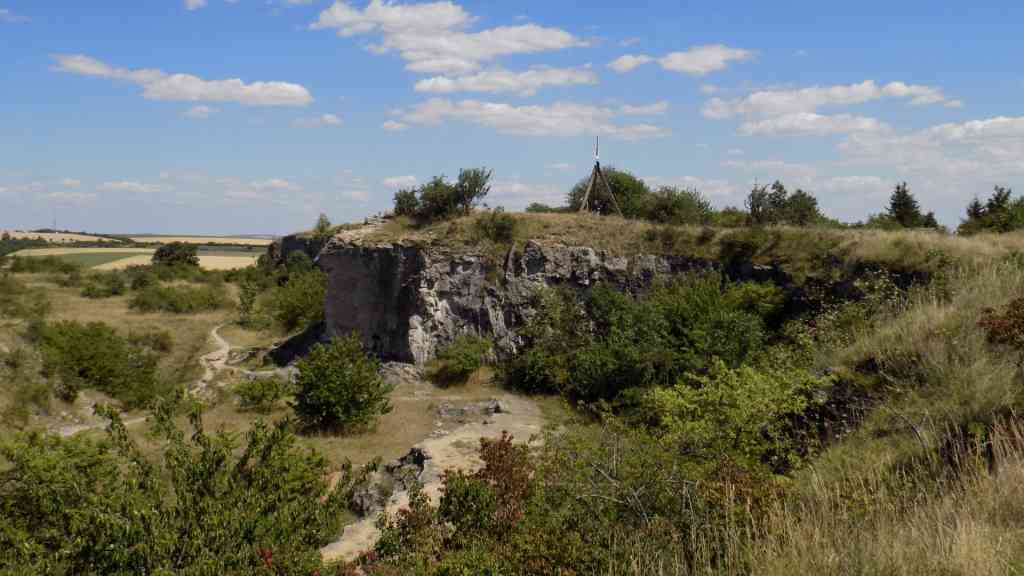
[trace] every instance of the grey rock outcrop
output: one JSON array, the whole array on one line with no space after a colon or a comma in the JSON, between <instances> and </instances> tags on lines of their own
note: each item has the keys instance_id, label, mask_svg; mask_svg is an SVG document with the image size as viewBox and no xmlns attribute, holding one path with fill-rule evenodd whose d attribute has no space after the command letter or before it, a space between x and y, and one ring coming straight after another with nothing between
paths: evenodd
<instances>
[{"instance_id":1,"label":"grey rock outcrop","mask_svg":"<svg viewBox=\"0 0 1024 576\"><path fill-rule=\"evenodd\" d=\"M526 243L521 250L513 247L500 265L484 255L435 247L394 244L372 244L335 239L320 252L317 263L329 274L325 314L327 335L333 336L358 331L368 348L385 359L422 364L433 358L438 350L462 333L475 333L493 338L499 354L513 354L522 342L516 331L529 318L534 295L541 287L562 285L583 291L599 283L610 283L618 289L634 291L649 287L655 278L717 266L713 262L679 256L638 255L631 257L618 256L586 247Z\"/></svg>"}]
</instances>

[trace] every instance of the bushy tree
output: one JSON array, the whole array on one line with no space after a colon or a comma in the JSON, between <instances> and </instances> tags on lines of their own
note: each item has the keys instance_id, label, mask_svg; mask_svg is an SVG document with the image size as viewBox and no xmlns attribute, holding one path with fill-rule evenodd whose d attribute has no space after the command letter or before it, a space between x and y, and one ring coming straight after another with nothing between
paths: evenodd
<instances>
[{"instance_id":1,"label":"bushy tree","mask_svg":"<svg viewBox=\"0 0 1024 576\"><path fill-rule=\"evenodd\" d=\"M319 270L314 269L308 272L288 276L287 282L283 285L272 289L266 299L265 304L267 313L279 326L289 331L301 329L323 320L327 284L326 275Z\"/></svg>"},{"instance_id":2,"label":"bushy tree","mask_svg":"<svg viewBox=\"0 0 1024 576\"><path fill-rule=\"evenodd\" d=\"M800 189L790 194L782 182L776 181L770 186L755 186L748 195L746 202L750 224L759 226L766 225L787 224L797 226L805 226L817 223L825 220L818 207L817 199L811 194Z\"/></svg>"},{"instance_id":3,"label":"bushy tree","mask_svg":"<svg viewBox=\"0 0 1024 576\"><path fill-rule=\"evenodd\" d=\"M491 343L487 339L474 335L461 335L440 351L428 369L428 376L440 384L445 386L465 383L471 375L483 366L491 349Z\"/></svg>"},{"instance_id":4,"label":"bushy tree","mask_svg":"<svg viewBox=\"0 0 1024 576\"><path fill-rule=\"evenodd\" d=\"M394 213L398 215L411 216L421 223L427 223L438 220L442 220L471 213L474 208L480 204L490 191L490 182L493 172L485 168L461 169L456 183L450 183L442 176L436 176L415 190L402 190L394 195Z\"/></svg>"},{"instance_id":5,"label":"bushy tree","mask_svg":"<svg viewBox=\"0 0 1024 576\"><path fill-rule=\"evenodd\" d=\"M330 344L316 344L308 355L296 363L299 373L293 407L300 420L311 429L346 431L365 428L370 425L382 414L390 412L391 408L388 397L392 389L379 374L379 362L365 353L359 335L353 334L333 340Z\"/></svg>"},{"instance_id":6,"label":"bushy tree","mask_svg":"<svg viewBox=\"0 0 1024 576\"><path fill-rule=\"evenodd\" d=\"M646 219L660 223L682 225L702 225L710 222L713 212L710 202L697 190L693 188L685 189L665 186L650 194L642 211Z\"/></svg>"},{"instance_id":7,"label":"bushy tree","mask_svg":"<svg viewBox=\"0 0 1024 576\"><path fill-rule=\"evenodd\" d=\"M394 196L394 207L393 211L395 215L400 216L414 217L417 213L419 209L419 199L417 196L417 191L412 189L403 189L396 192Z\"/></svg>"},{"instance_id":8,"label":"bushy tree","mask_svg":"<svg viewBox=\"0 0 1024 576\"><path fill-rule=\"evenodd\" d=\"M591 211L604 215L617 214L615 207L616 201L624 217L631 218L644 218L644 207L651 193L650 189L643 181L629 172L610 167L601 169L614 197L614 201L607 195L604 185L596 184L590 192L589 203ZM577 212L580 208L590 180L589 175L574 186L569 193L567 200L570 211Z\"/></svg>"},{"instance_id":9,"label":"bushy tree","mask_svg":"<svg viewBox=\"0 0 1024 576\"><path fill-rule=\"evenodd\" d=\"M205 432L199 412L192 412L192 433L186 435L174 425L174 409L163 403L153 415L159 450L155 458L142 453L113 414L108 440L98 441L83 437L64 439L52 435L24 434L0 445L0 456L5 463L0 475L0 572L15 574L174 574L189 575L224 574L314 574L323 569L319 549L337 535L352 488L365 480L367 470L356 472L346 465L334 490L329 489L327 459L309 450L300 448L287 420L271 427L258 421L249 431L241 448L232 434Z\"/></svg>"},{"instance_id":10,"label":"bushy tree","mask_svg":"<svg viewBox=\"0 0 1024 576\"><path fill-rule=\"evenodd\" d=\"M904 228L937 227L938 225L933 213L923 214L918 202L909 189L905 181L896 185L891 195L886 215L891 221Z\"/></svg>"},{"instance_id":11,"label":"bushy tree","mask_svg":"<svg viewBox=\"0 0 1024 576\"><path fill-rule=\"evenodd\" d=\"M958 233L966 235L982 232L1004 233L1024 228L1024 197L1013 199L1012 190L1001 186L995 186L993 193L983 205L976 196L966 209L966 219L962 221L958 229Z\"/></svg>"},{"instance_id":12,"label":"bushy tree","mask_svg":"<svg viewBox=\"0 0 1024 576\"><path fill-rule=\"evenodd\" d=\"M312 231L313 239L319 242L325 242L333 233L334 228L330 220L325 213L320 213Z\"/></svg>"},{"instance_id":13,"label":"bushy tree","mask_svg":"<svg viewBox=\"0 0 1024 576\"><path fill-rule=\"evenodd\" d=\"M159 265L175 266L177 265L199 267L198 247L196 245L180 242L174 242L167 244L163 244L156 249L152 258L152 264Z\"/></svg>"}]
</instances>

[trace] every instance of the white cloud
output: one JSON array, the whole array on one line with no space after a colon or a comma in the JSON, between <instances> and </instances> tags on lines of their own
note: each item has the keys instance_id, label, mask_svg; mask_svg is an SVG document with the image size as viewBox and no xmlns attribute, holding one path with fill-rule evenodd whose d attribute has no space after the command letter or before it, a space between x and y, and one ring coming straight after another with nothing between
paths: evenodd
<instances>
[{"instance_id":1,"label":"white cloud","mask_svg":"<svg viewBox=\"0 0 1024 576\"><path fill-rule=\"evenodd\" d=\"M893 182L873 175L865 176L835 176L824 179L818 186L818 190L829 193L846 194L855 194L881 198L887 196L893 186Z\"/></svg>"},{"instance_id":2,"label":"white cloud","mask_svg":"<svg viewBox=\"0 0 1024 576\"><path fill-rule=\"evenodd\" d=\"M719 88L713 84L701 84L700 89L701 93L707 95L712 95L718 92Z\"/></svg>"},{"instance_id":3,"label":"white cloud","mask_svg":"<svg viewBox=\"0 0 1024 576\"><path fill-rule=\"evenodd\" d=\"M82 183L80 180L71 178L65 178L60 181L61 185L66 188L76 188L80 187Z\"/></svg>"},{"instance_id":4,"label":"white cloud","mask_svg":"<svg viewBox=\"0 0 1024 576\"><path fill-rule=\"evenodd\" d=\"M59 192L52 192L46 195L49 200L61 203L75 204L79 205L91 203L95 201L97 197L96 193L73 192L67 192L61 191Z\"/></svg>"},{"instance_id":5,"label":"white cloud","mask_svg":"<svg viewBox=\"0 0 1024 576\"><path fill-rule=\"evenodd\" d=\"M302 190L302 187L285 179L279 178L274 178L265 180L250 182L249 187L253 190L262 192L283 191L291 191L293 192Z\"/></svg>"},{"instance_id":6,"label":"white cloud","mask_svg":"<svg viewBox=\"0 0 1024 576\"><path fill-rule=\"evenodd\" d=\"M397 176L385 178L381 183L386 187L392 189L402 189L415 187L418 183L418 179L412 175L406 175L404 176Z\"/></svg>"},{"instance_id":7,"label":"white cloud","mask_svg":"<svg viewBox=\"0 0 1024 576\"><path fill-rule=\"evenodd\" d=\"M560 163L552 163L547 166L549 169L561 171L567 171L572 169L573 165L569 163L562 162Z\"/></svg>"},{"instance_id":8,"label":"white cloud","mask_svg":"<svg viewBox=\"0 0 1024 576\"><path fill-rule=\"evenodd\" d=\"M940 88L920 85L909 85L902 82L891 82L881 86L870 79L857 84L821 86L792 90L770 90L758 91L739 99L727 100L712 97L704 106L702 112L706 118L721 119L739 116L759 116L766 117L817 111L820 107L852 105L888 98L906 99L913 105L940 104L959 106L961 101L947 99Z\"/></svg>"},{"instance_id":9,"label":"white cloud","mask_svg":"<svg viewBox=\"0 0 1024 576\"><path fill-rule=\"evenodd\" d=\"M531 24L515 26L502 26L475 32L465 32L475 19L461 7L449 1L432 2L416 4L400 4L377 0L372 0L362 11L341 0L319 14L319 20L311 25L312 29L336 28L338 35L344 37L379 32L382 41L367 48L376 53L398 52L407 63L407 70L428 73L465 74L478 70L482 63L507 55L535 53L588 45L584 41L561 29L543 27Z\"/></svg>"},{"instance_id":10,"label":"white cloud","mask_svg":"<svg viewBox=\"0 0 1024 576\"><path fill-rule=\"evenodd\" d=\"M641 105L637 106L629 105L624 105L620 107L620 114L630 116L641 116L664 115L668 110L670 104L666 101L660 101L649 105Z\"/></svg>"},{"instance_id":11,"label":"white cloud","mask_svg":"<svg viewBox=\"0 0 1024 576\"><path fill-rule=\"evenodd\" d=\"M56 54L52 57L57 61L54 71L126 81L142 86L144 98L155 100L225 102L234 102L250 106L307 106L314 99L306 88L297 84L276 81L246 83L239 79L207 80L188 74L169 74L157 69L135 69L117 68L85 55Z\"/></svg>"},{"instance_id":12,"label":"white cloud","mask_svg":"<svg viewBox=\"0 0 1024 576\"><path fill-rule=\"evenodd\" d=\"M407 130L408 126L407 124L396 121L390 120L385 122L380 126L385 130L394 132Z\"/></svg>"},{"instance_id":13,"label":"white cloud","mask_svg":"<svg viewBox=\"0 0 1024 576\"><path fill-rule=\"evenodd\" d=\"M22 24L30 22L32 20L25 16L16 13L8 9L0 9L0 23L9 24Z\"/></svg>"},{"instance_id":14,"label":"white cloud","mask_svg":"<svg viewBox=\"0 0 1024 576\"><path fill-rule=\"evenodd\" d=\"M299 118L293 121L293 126L304 128L313 128L327 126L340 126L342 122L341 118L334 114L327 113L314 117Z\"/></svg>"},{"instance_id":15,"label":"white cloud","mask_svg":"<svg viewBox=\"0 0 1024 576\"><path fill-rule=\"evenodd\" d=\"M724 197L732 195L737 192L737 188L726 180L718 179L708 179L692 176L663 177L653 176L647 176L642 179L649 185L654 188L659 188L665 186L686 189L696 189L706 196L711 197Z\"/></svg>"},{"instance_id":16,"label":"white cloud","mask_svg":"<svg viewBox=\"0 0 1024 576\"><path fill-rule=\"evenodd\" d=\"M720 44L696 46L686 51L673 52L657 59L647 55L626 54L609 63L609 67L615 71L621 73L629 72L639 66L656 61L665 70L687 74L693 76L703 76L710 73L723 70L733 61L742 61L752 59L756 53L749 50L731 47Z\"/></svg>"},{"instance_id":17,"label":"white cloud","mask_svg":"<svg viewBox=\"0 0 1024 576\"><path fill-rule=\"evenodd\" d=\"M622 73L628 72L640 66L653 61L653 58L643 55L638 55L626 54L614 60L608 64L608 67L617 72Z\"/></svg>"},{"instance_id":18,"label":"white cloud","mask_svg":"<svg viewBox=\"0 0 1024 576\"><path fill-rule=\"evenodd\" d=\"M446 99L434 98L420 104L401 115L404 122L423 125L436 125L447 119L456 119L492 128L504 134L539 136L577 136L586 134L603 135L626 140L634 140L665 136L670 132L665 128L649 124L620 125L614 122L617 115L614 109L567 102L557 102L548 106L538 105L522 106L473 100L450 101Z\"/></svg>"},{"instance_id":19,"label":"white cloud","mask_svg":"<svg viewBox=\"0 0 1024 576\"><path fill-rule=\"evenodd\" d=\"M762 180L771 180L780 179L801 186L808 187L818 175L818 171L815 167L808 164L791 162L780 160L742 160L735 159L722 162L722 166L742 171L756 176Z\"/></svg>"},{"instance_id":20,"label":"white cloud","mask_svg":"<svg viewBox=\"0 0 1024 576\"><path fill-rule=\"evenodd\" d=\"M513 72L500 67L482 71L472 75L455 77L437 76L418 81L415 85L415 90L419 92L445 93L462 92L478 92L491 93L512 92L524 96L530 96L536 93L538 89L549 86L593 85L598 82L597 74L587 68L554 68L540 67L521 72Z\"/></svg>"},{"instance_id":21,"label":"white cloud","mask_svg":"<svg viewBox=\"0 0 1024 576\"><path fill-rule=\"evenodd\" d=\"M357 189L351 190L346 190L341 193L341 196L349 200L359 202L366 202L369 198L369 193L367 190Z\"/></svg>"},{"instance_id":22,"label":"white cloud","mask_svg":"<svg viewBox=\"0 0 1024 576\"><path fill-rule=\"evenodd\" d=\"M638 44L642 39L638 37L633 37L631 38L624 39L619 42L619 46L624 47L629 47Z\"/></svg>"},{"instance_id":23,"label":"white cloud","mask_svg":"<svg viewBox=\"0 0 1024 576\"><path fill-rule=\"evenodd\" d=\"M515 180L500 180L493 183L487 198L488 204L495 206L503 206L512 210L522 209L532 203L541 203L556 206L564 204L568 192L564 188L549 184L530 184Z\"/></svg>"},{"instance_id":24,"label":"white cloud","mask_svg":"<svg viewBox=\"0 0 1024 576\"><path fill-rule=\"evenodd\" d=\"M831 134L839 134L863 132L883 132L891 129L888 125L874 118L846 114L830 115L823 115L807 112L783 115L756 121L749 121L742 124L739 131L745 135L814 135L821 136Z\"/></svg>"},{"instance_id":25,"label":"white cloud","mask_svg":"<svg viewBox=\"0 0 1024 576\"><path fill-rule=\"evenodd\" d=\"M218 109L204 105L198 105L189 109L182 114L183 117L191 119L204 120L208 118L214 113L218 112Z\"/></svg>"},{"instance_id":26,"label":"white cloud","mask_svg":"<svg viewBox=\"0 0 1024 576\"><path fill-rule=\"evenodd\" d=\"M162 189L160 185L142 183L137 181L123 181L111 181L105 182L98 186L97 190L108 192L150 193L158 192Z\"/></svg>"},{"instance_id":27,"label":"white cloud","mask_svg":"<svg viewBox=\"0 0 1024 576\"><path fill-rule=\"evenodd\" d=\"M184 0L184 5L187 10L191 11L199 9L205 7L207 3L207 0Z\"/></svg>"}]
</instances>

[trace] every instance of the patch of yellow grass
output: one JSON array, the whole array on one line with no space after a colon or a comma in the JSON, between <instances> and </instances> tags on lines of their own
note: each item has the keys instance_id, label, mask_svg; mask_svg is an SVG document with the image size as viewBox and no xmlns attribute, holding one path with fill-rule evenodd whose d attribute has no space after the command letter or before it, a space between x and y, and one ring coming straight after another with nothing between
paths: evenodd
<instances>
[{"instance_id":1,"label":"patch of yellow grass","mask_svg":"<svg viewBox=\"0 0 1024 576\"><path fill-rule=\"evenodd\" d=\"M13 230L2 230L0 236L4 233L8 234L15 239L41 239L53 243L86 242L110 242L115 243L120 241L115 239L88 235L69 233L45 233L29 232Z\"/></svg>"},{"instance_id":2,"label":"patch of yellow grass","mask_svg":"<svg viewBox=\"0 0 1024 576\"><path fill-rule=\"evenodd\" d=\"M73 247L61 248L56 247L54 248L36 248L19 250L11 255L21 257L46 256L57 256L73 254L102 253L135 253L144 252L153 253L155 250L142 248L77 248Z\"/></svg>"},{"instance_id":3,"label":"patch of yellow grass","mask_svg":"<svg viewBox=\"0 0 1024 576\"><path fill-rule=\"evenodd\" d=\"M209 255L199 255L200 267L209 270L227 270L243 268L255 264L259 257L256 253L248 255L231 256Z\"/></svg>"},{"instance_id":4,"label":"patch of yellow grass","mask_svg":"<svg viewBox=\"0 0 1024 576\"><path fill-rule=\"evenodd\" d=\"M129 237L130 241L141 243L156 243L163 244L177 242L192 244L223 244L238 245L267 246L274 241L270 239L231 237L189 236L138 236L136 237Z\"/></svg>"},{"instance_id":5,"label":"patch of yellow grass","mask_svg":"<svg viewBox=\"0 0 1024 576\"><path fill-rule=\"evenodd\" d=\"M98 270L118 270L138 265L147 265L151 263L152 255L156 250L141 248L39 248L20 250L12 255L22 257L45 256L63 256L75 254L98 253L131 253L135 255L99 265L92 268ZM206 255L199 253L200 267L210 270L228 270L242 268L255 264L261 253L240 253L236 255Z\"/></svg>"}]
</instances>

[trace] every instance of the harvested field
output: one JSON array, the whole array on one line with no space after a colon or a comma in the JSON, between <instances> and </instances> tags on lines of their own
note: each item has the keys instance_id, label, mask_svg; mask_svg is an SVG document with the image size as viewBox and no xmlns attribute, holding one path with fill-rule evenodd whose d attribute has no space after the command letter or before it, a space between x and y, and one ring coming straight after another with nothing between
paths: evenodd
<instances>
[{"instance_id":1,"label":"harvested field","mask_svg":"<svg viewBox=\"0 0 1024 576\"><path fill-rule=\"evenodd\" d=\"M179 242L191 244L207 244L211 245L220 244L263 246L271 244L273 240L269 239L234 237L189 236L132 236L129 240L140 243L158 243L163 244L175 242Z\"/></svg>"},{"instance_id":2,"label":"harvested field","mask_svg":"<svg viewBox=\"0 0 1024 576\"><path fill-rule=\"evenodd\" d=\"M121 241L112 238L108 238L89 235L69 233L48 233L30 232L11 230L2 230L0 234L7 233L11 238L18 239L41 239L53 243L88 242L107 242L116 243Z\"/></svg>"},{"instance_id":3,"label":"harvested field","mask_svg":"<svg viewBox=\"0 0 1024 576\"><path fill-rule=\"evenodd\" d=\"M137 265L146 265L150 264L154 250L141 248L42 248L22 250L13 254L20 257L53 256L97 270L111 270L122 269ZM207 252L199 250L200 267L210 270L227 270L247 267L255 263L262 251L248 253L240 251L236 252L227 252L214 250Z\"/></svg>"}]
</instances>

